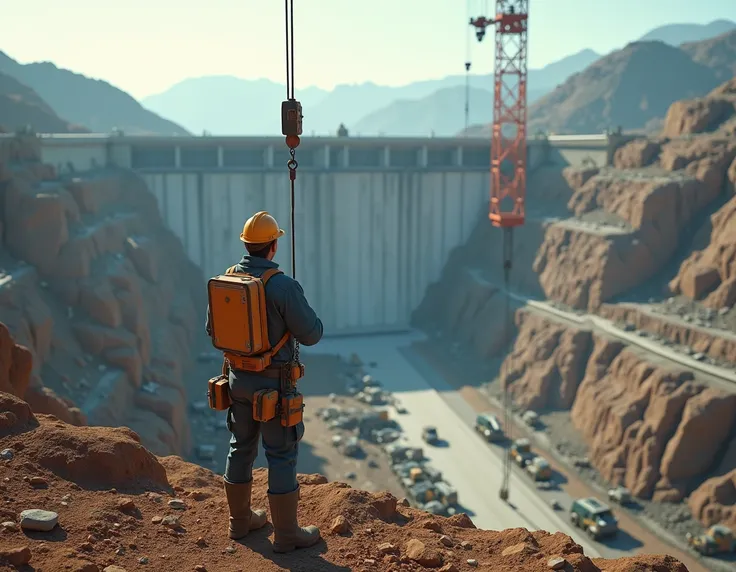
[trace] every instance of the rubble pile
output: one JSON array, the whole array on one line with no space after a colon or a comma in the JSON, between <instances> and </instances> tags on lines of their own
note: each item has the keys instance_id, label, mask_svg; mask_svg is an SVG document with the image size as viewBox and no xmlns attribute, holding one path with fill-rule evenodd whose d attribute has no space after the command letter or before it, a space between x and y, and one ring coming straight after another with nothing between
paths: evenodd
<instances>
[{"instance_id":1,"label":"rubble pile","mask_svg":"<svg viewBox=\"0 0 736 572\"><path fill-rule=\"evenodd\" d=\"M0 335L3 353L10 352L13 361L3 361L13 370L32 362L32 369L21 377L15 372L12 392L29 401L36 411L49 413L74 424L125 425L137 431L147 446L156 453L186 453L191 445L182 374L188 368L195 332L203 323L202 274L188 259L178 238L166 228L158 213L156 200L139 177L128 171L99 168L80 175L59 175L54 167L40 163L40 140L30 135L0 140L0 189L2 193L0 260L0 321L4 322L18 346L9 343L5 335Z\"/></svg>"},{"instance_id":2,"label":"rubble pile","mask_svg":"<svg viewBox=\"0 0 736 572\"><path fill-rule=\"evenodd\" d=\"M437 515L454 515L459 509L457 491L442 477L442 473L425 458L423 448L406 445L401 426L395 419L391 419L390 409L401 415L405 410L399 400L390 392L386 391L380 382L367 373L359 357L352 354L346 376L346 393L364 406L358 407L342 407L338 405L338 396L331 394L332 406L320 409L317 413L335 433L331 443L347 456L360 458L364 455L360 443L361 439L381 446L389 461L392 471L397 477L406 494L407 501L413 506ZM355 474L348 474L345 478L353 478Z\"/></svg>"},{"instance_id":3,"label":"rubble pile","mask_svg":"<svg viewBox=\"0 0 736 572\"><path fill-rule=\"evenodd\" d=\"M74 427L43 414L34 415L24 401L4 392L0 396L0 441L2 476L0 492L6 500L0 510L0 566L10 565L22 569L116 572L143 569L174 571L256 570L266 572L286 569L308 571L370 569L390 571L436 569L444 572L480 570L521 570L539 572L550 570L628 572L645 569L666 572L686 572L684 564L669 556L646 555L613 560L591 559L567 535L520 529L493 531L477 530L465 514L444 518L408 507L387 493L368 493L338 482L329 483L320 475L300 475L301 493L299 520L320 526L325 540L314 547L282 555L273 554L270 547L271 525L250 534L242 543L227 539L227 509L220 476L175 456L157 457L143 447L136 434L126 428ZM265 470L254 471L253 506L266 507L267 474Z\"/></svg>"}]
</instances>

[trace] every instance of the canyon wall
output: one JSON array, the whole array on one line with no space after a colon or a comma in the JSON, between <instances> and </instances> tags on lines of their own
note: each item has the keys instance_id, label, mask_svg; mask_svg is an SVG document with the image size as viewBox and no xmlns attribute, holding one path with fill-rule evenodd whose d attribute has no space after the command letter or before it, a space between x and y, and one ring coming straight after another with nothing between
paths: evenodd
<instances>
[{"instance_id":1,"label":"canyon wall","mask_svg":"<svg viewBox=\"0 0 736 572\"><path fill-rule=\"evenodd\" d=\"M13 344L0 328L0 351L17 359L10 370L30 369L28 377L12 375L14 393L27 399L38 412L51 413L74 424L125 425L139 432L144 443L155 452L185 454L191 446L182 374L192 362L194 335L204 322L203 278L199 269L188 260L178 239L163 225L155 199L138 176L129 171L102 169L60 178L52 167L39 163L39 140L29 135L0 141L0 222L2 229L0 248L0 319L15 340Z\"/></svg>"},{"instance_id":2,"label":"canyon wall","mask_svg":"<svg viewBox=\"0 0 736 572\"><path fill-rule=\"evenodd\" d=\"M592 463L607 482L627 486L638 497L676 503L692 493L691 504L697 502L696 516L708 512L713 520L713 505L721 503L731 512L734 498L727 493L736 475L736 395L695 381L691 371L654 364L634 348L582 328L576 328L528 310L519 310L517 314L518 335L513 349L501 367L501 384L508 388L517 404L531 410L570 409L572 423L587 443ZM715 480L702 482L712 475Z\"/></svg>"}]
</instances>

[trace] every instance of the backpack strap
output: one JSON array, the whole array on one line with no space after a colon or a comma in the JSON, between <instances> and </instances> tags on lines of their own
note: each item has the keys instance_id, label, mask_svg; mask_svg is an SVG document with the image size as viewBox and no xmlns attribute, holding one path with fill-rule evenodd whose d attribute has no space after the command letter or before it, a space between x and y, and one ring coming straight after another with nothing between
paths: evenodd
<instances>
[{"instance_id":1,"label":"backpack strap","mask_svg":"<svg viewBox=\"0 0 736 572\"><path fill-rule=\"evenodd\" d=\"M283 274L283 272L275 267L268 269L259 277L265 287L268 281L274 276L279 274ZM225 275L245 275L252 276L252 274L245 272L238 272L237 269L238 264L230 267L226 271Z\"/></svg>"},{"instance_id":2,"label":"backpack strap","mask_svg":"<svg viewBox=\"0 0 736 572\"><path fill-rule=\"evenodd\" d=\"M264 286L264 287L273 276L284 273L280 270L275 268L271 268L266 270L260 278Z\"/></svg>"}]
</instances>

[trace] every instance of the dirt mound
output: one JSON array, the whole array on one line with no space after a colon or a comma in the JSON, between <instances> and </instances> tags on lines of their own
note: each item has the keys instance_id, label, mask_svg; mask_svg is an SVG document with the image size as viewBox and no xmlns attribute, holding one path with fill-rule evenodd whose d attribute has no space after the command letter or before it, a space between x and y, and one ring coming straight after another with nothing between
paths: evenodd
<instances>
[{"instance_id":1,"label":"dirt mound","mask_svg":"<svg viewBox=\"0 0 736 572\"><path fill-rule=\"evenodd\" d=\"M683 50L658 42L636 42L599 59L583 71L570 77L552 92L530 106L528 130L532 133L538 130L560 133L598 133L610 128L620 126L624 129L642 129L654 119L664 117L670 105L676 100L700 96L712 90L719 82L714 70L694 61Z\"/></svg>"},{"instance_id":2,"label":"dirt mound","mask_svg":"<svg viewBox=\"0 0 736 572\"><path fill-rule=\"evenodd\" d=\"M191 361L195 336L203 321L202 272L189 261L178 238L164 226L155 199L135 173L96 166L82 175L57 173L69 167L43 165L39 160L41 143L34 137L18 137L0 141L0 182L3 188L0 222L3 228L3 241L0 245L0 318L20 346L10 341L0 327L0 372L7 371L5 388L30 402L35 411L52 414L74 424L126 425L139 432L145 445L158 454L188 452L190 440L182 373Z\"/></svg>"},{"instance_id":3,"label":"dirt mound","mask_svg":"<svg viewBox=\"0 0 736 572\"><path fill-rule=\"evenodd\" d=\"M620 342L612 341L588 331L569 327L529 311L519 311L519 332L513 352L502 365L502 382L510 388L517 403L533 408L571 408L572 421L589 445L591 460L600 473L609 483L626 485L637 497L676 502L682 499L723 463L732 462L722 455L736 433L736 394L728 394L693 381L692 372L668 369L654 365Z\"/></svg>"},{"instance_id":4,"label":"dirt mound","mask_svg":"<svg viewBox=\"0 0 736 572\"><path fill-rule=\"evenodd\" d=\"M71 125L59 117L36 92L9 75L0 72L0 132L6 131L11 131L28 126L33 130L46 133L86 132L86 129Z\"/></svg>"},{"instance_id":5,"label":"dirt mound","mask_svg":"<svg viewBox=\"0 0 736 572\"><path fill-rule=\"evenodd\" d=\"M8 420L0 429L0 437L5 438L3 448L12 451L15 462L36 464L60 478L79 484L97 488L130 487L141 486L164 488L168 486L165 470L158 460L141 445L139 436L128 428L80 427L67 424L52 416L40 414L34 417L27 404L16 397L3 392L0 396L0 405L6 416L10 413L16 418Z\"/></svg>"},{"instance_id":6,"label":"dirt mound","mask_svg":"<svg viewBox=\"0 0 736 572\"><path fill-rule=\"evenodd\" d=\"M177 457L156 458L141 448L129 432L104 428L75 428L41 415L38 427L24 432L22 442L18 436L0 437L0 449L12 448L13 458L3 460L4 477L0 489L6 501L0 511L5 521L0 539L0 558L18 565L29 563L38 569L87 571L136 569L143 564L159 570L269 570L298 569L306 572L355 569L414 570L432 568L446 571L520 569L531 571L550 570L552 559L564 559L560 564L565 570L618 572L655 568L664 572L686 571L686 567L672 557L652 555L615 560L590 560L567 535L520 529L485 531L475 529L467 515L442 518L405 506L387 493L366 493L342 483L329 483L318 475L301 475L302 497L300 520L320 526L325 540L315 547L285 555L274 555L270 548L271 525L253 533L241 544L226 540L227 513L221 478L208 470L188 464ZM157 490L146 490L133 482L108 490L85 489L65 478L60 465L44 468L45 446L37 443L47 438L49 427L70 439L78 459L93 463L100 446L130 453L134 458L147 460L137 477L146 471ZM47 532L23 531L16 523L22 510L35 509L55 512L59 523ZM253 501L256 506L266 506L267 474L262 470L255 471ZM330 532L337 516L347 520L344 533ZM97 473L99 488L110 487L109 475ZM85 445L95 452L87 456Z\"/></svg>"}]
</instances>

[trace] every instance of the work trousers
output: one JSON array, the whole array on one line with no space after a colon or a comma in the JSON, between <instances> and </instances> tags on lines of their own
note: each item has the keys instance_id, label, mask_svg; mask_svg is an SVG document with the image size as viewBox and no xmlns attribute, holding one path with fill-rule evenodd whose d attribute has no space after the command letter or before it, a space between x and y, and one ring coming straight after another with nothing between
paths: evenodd
<instances>
[{"instance_id":1,"label":"work trousers","mask_svg":"<svg viewBox=\"0 0 736 572\"><path fill-rule=\"evenodd\" d=\"M299 445L304 433L304 426L303 422L291 427L283 427L278 417L268 422L259 422L253 419L252 394L262 389L279 389L279 381L239 372L231 372L229 380L232 404L228 412L227 425L231 433L230 446L225 469L225 478L228 482L236 484L249 482L252 478L252 468L258 453L258 439L261 438L268 465L268 492L272 494L284 494L292 492L297 489L296 469Z\"/></svg>"}]
</instances>

